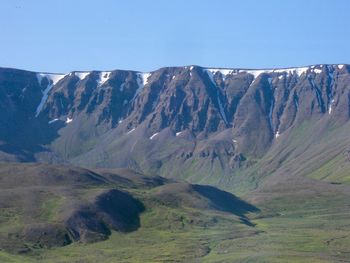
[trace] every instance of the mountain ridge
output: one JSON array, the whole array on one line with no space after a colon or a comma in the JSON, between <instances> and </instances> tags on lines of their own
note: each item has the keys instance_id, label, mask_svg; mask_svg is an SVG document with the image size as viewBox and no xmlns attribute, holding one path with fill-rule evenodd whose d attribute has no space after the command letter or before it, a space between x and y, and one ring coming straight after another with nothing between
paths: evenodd
<instances>
[{"instance_id":1,"label":"mountain ridge","mask_svg":"<svg viewBox=\"0 0 350 263\"><path fill-rule=\"evenodd\" d=\"M24 68L9 67L5 66L0 67L1 69L5 69L22 71L34 73L50 74L59 75L65 75L76 72L78 73L95 72L101 72L124 71L130 71L140 73L150 73L165 68L184 68L197 67L205 69L210 69L233 70L254 70L258 71L263 70L280 70L293 69L308 68L320 66L343 66L350 65L350 63L317 63L319 64L314 64L295 66L271 67L223 67L203 66L195 64L174 66L165 66L149 71L144 71L129 69L116 68L114 69L106 69L102 70L98 69L86 70L75 70L64 72L39 71L37 70L28 70Z\"/></svg>"},{"instance_id":2,"label":"mountain ridge","mask_svg":"<svg viewBox=\"0 0 350 263\"><path fill-rule=\"evenodd\" d=\"M0 134L0 160L33 161L56 163L69 163L90 168L99 167L129 167L147 174L155 173L166 176L186 178L193 182L209 182L216 185L226 180L237 181L236 173L245 173L254 167L277 146L282 144L307 123L314 123L309 129L317 128L325 133L334 125L339 129L349 121L349 64L322 64L306 67L275 69L236 69L206 68L197 66L167 67L150 72L120 70L110 71L76 71L65 74L37 73L12 69L0 69L0 100L3 106L3 112L0 116L0 126L5 127ZM276 156L283 163L290 153L284 157ZM338 155L345 151L345 146L341 146ZM173 168L175 164L180 167L179 171ZM230 181L228 190L235 184Z\"/></svg>"}]
</instances>

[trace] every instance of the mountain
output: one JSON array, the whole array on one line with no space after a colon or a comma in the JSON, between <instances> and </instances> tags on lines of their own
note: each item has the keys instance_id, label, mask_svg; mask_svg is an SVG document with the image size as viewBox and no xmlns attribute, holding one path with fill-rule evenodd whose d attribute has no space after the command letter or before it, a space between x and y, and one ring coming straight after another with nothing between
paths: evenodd
<instances>
[{"instance_id":1,"label":"mountain","mask_svg":"<svg viewBox=\"0 0 350 263\"><path fill-rule=\"evenodd\" d=\"M206 183L243 192L255 189L270 174L284 173L286 169L291 173L302 176L309 176L338 183L349 182L350 177L345 173L349 166L349 140L347 134L350 112L350 65L315 65L310 67L260 70L240 69L218 69L195 66L162 68L148 73L121 70L109 71L73 72L65 74L38 73L6 68L0 69L0 161L35 162L71 164L88 168L119 168L128 167L146 174L157 174L168 177L185 179L191 182ZM328 168L319 172L324 165Z\"/></svg>"},{"instance_id":2,"label":"mountain","mask_svg":"<svg viewBox=\"0 0 350 263\"><path fill-rule=\"evenodd\" d=\"M66 74L39 73L0 67L0 261L5 262L283 262L348 262L350 253L349 209L350 205L350 134L350 65L315 65L308 67L260 70L207 68L196 66L162 68L148 73L120 70L109 71L73 72Z\"/></svg>"}]
</instances>

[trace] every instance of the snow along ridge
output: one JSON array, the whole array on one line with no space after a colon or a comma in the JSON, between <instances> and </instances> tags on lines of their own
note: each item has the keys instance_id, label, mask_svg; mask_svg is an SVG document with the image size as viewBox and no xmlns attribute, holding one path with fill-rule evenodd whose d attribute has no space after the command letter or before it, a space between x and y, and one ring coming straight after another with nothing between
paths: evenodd
<instances>
[{"instance_id":1,"label":"snow along ridge","mask_svg":"<svg viewBox=\"0 0 350 263\"><path fill-rule=\"evenodd\" d=\"M209 76L212 81L214 80L213 76L219 71L222 76L224 81L228 75L236 75L240 73L245 73L252 74L256 79L260 74L267 73L294 74L295 72L299 77L305 73L309 71L312 73L319 74L327 67L331 67L334 69L337 67L340 71L346 64L317 64L319 65L314 65L303 67L293 67L281 68L259 69L249 69L231 68L233 69L225 68L202 68L207 72Z\"/></svg>"},{"instance_id":2,"label":"snow along ridge","mask_svg":"<svg viewBox=\"0 0 350 263\"><path fill-rule=\"evenodd\" d=\"M71 74L75 75L77 77L81 80L85 79L91 72L86 72L74 71L76 72L71 72Z\"/></svg>"},{"instance_id":3,"label":"snow along ridge","mask_svg":"<svg viewBox=\"0 0 350 263\"><path fill-rule=\"evenodd\" d=\"M256 78L263 73L281 73L277 78L282 79L287 74L297 74L299 77L309 71L312 73L319 74L326 68L335 70L336 69L341 70L348 64L320 64L303 67L272 68L268 69L255 69L233 68L203 68L207 73L211 81L216 85L214 80L214 76L219 71L224 81L228 75L235 75L241 73L245 73L252 74ZM85 79L85 78L94 71L73 71L67 74L51 73L44 73L40 72L36 73L37 78L40 85L43 78L47 78L49 82L48 86L43 92L43 96L36 110L36 116L37 118L46 102L49 93L53 86L57 84L59 80L63 78L67 75L75 75L81 80ZM139 87L136 91L132 101L135 99L142 90L144 86L148 84L149 78L154 71L150 72L136 72L137 76L137 82ZM102 86L110 77L112 71L99 71L99 77L97 80L97 85ZM220 108L220 112L225 122L227 123L227 119L225 115L221 102L218 96L218 103ZM331 97L328 107L329 114L332 110L331 107L332 99ZM191 72L195 66L185 66L185 68L189 68Z\"/></svg>"}]
</instances>

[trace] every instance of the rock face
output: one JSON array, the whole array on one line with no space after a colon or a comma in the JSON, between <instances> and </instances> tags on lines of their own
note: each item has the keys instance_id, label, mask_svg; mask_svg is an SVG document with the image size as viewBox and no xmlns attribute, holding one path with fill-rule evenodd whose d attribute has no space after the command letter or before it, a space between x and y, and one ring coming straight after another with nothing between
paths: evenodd
<instances>
[{"instance_id":1,"label":"rock face","mask_svg":"<svg viewBox=\"0 0 350 263\"><path fill-rule=\"evenodd\" d=\"M350 65L316 65L303 68L260 70L230 69L212 69L196 66L163 68L149 73L118 70L107 72L72 72L68 74L37 73L11 69L0 69L0 160L33 161L56 163L70 163L90 167L130 167L147 173L155 172L168 176L184 177L199 182L209 176L231 175L238 170L246 169L265 157L276 146L310 124L318 130L324 130L328 127L342 127L348 123L350 111Z\"/></svg>"}]
</instances>

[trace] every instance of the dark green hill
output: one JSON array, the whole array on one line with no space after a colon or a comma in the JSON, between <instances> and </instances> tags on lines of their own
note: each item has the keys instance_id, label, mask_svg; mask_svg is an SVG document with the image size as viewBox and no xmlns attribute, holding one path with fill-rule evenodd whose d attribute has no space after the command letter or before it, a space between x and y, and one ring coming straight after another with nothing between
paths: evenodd
<instances>
[{"instance_id":1,"label":"dark green hill","mask_svg":"<svg viewBox=\"0 0 350 263\"><path fill-rule=\"evenodd\" d=\"M246 214L260 211L259 210L234 196L213 187L199 186L174 182L158 177L146 177L127 169L93 171L75 167L40 164L0 163L0 248L13 254L24 253L37 253L42 249L65 246L76 242L83 243L90 243L105 240L115 231L122 233L137 231L142 225L140 217L145 210L156 209L156 205L163 206L164 211L175 208L180 212L186 214L186 209L195 210L212 211L211 217L220 216L222 212L232 215L232 223L244 220L245 225L248 221ZM173 224L173 218L163 218L162 224ZM225 202L220 202L217 198L225 198Z\"/></svg>"}]
</instances>

